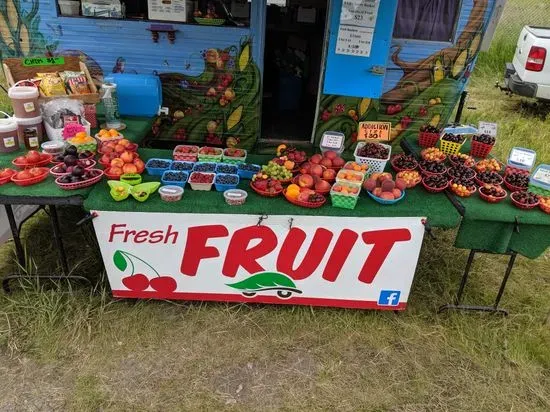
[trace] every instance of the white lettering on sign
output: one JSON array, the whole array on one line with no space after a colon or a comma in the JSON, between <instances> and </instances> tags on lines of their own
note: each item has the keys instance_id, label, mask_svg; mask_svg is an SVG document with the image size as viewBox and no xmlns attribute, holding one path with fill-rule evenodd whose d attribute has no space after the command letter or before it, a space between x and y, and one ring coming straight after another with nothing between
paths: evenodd
<instances>
[{"instance_id":1,"label":"white lettering on sign","mask_svg":"<svg viewBox=\"0 0 550 412\"><path fill-rule=\"evenodd\" d=\"M498 126L496 123L493 123L481 121L479 123L478 130L479 134L485 134L490 136L495 137L497 136L497 132Z\"/></svg>"},{"instance_id":2,"label":"white lettering on sign","mask_svg":"<svg viewBox=\"0 0 550 412\"><path fill-rule=\"evenodd\" d=\"M533 165L535 161L536 156L536 152L522 150L521 148L513 148L511 152L509 157L509 161L517 165L521 165L530 169Z\"/></svg>"},{"instance_id":3,"label":"white lettering on sign","mask_svg":"<svg viewBox=\"0 0 550 412\"><path fill-rule=\"evenodd\" d=\"M131 213L98 211L93 223L114 296L131 298L201 300L328 306L367 309L405 309L414 275L424 234L423 217L367 218L271 215L259 225L257 215L161 213Z\"/></svg>"},{"instance_id":4,"label":"white lettering on sign","mask_svg":"<svg viewBox=\"0 0 550 412\"><path fill-rule=\"evenodd\" d=\"M336 54L350 55L368 57L370 56L378 12L379 6L379 0L344 0L342 5L340 19L340 24L338 32L336 48Z\"/></svg>"}]
</instances>

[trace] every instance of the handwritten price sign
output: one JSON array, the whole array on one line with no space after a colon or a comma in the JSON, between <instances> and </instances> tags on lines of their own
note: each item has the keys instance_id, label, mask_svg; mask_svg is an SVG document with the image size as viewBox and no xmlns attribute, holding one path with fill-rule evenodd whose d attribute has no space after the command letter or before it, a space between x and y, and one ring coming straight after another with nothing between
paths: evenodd
<instances>
[{"instance_id":1,"label":"handwritten price sign","mask_svg":"<svg viewBox=\"0 0 550 412\"><path fill-rule=\"evenodd\" d=\"M391 122L360 122L358 132L358 141L390 141L391 137Z\"/></svg>"},{"instance_id":2,"label":"handwritten price sign","mask_svg":"<svg viewBox=\"0 0 550 412\"><path fill-rule=\"evenodd\" d=\"M31 58L26 58L22 59L23 66L27 67L34 66L38 66L61 65L65 64L64 57L33 57Z\"/></svg>"}]
</instances>

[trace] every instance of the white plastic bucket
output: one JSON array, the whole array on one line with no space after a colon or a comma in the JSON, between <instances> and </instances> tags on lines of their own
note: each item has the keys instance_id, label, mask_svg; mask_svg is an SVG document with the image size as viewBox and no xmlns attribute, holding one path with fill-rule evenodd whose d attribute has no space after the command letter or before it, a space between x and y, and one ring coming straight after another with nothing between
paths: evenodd
<instances>
[{"instance_id":1,"label":"white plastic bucket","mask_svg":"<svg viewBox=\"0 0 550 412\"><path fill-rule=\"evenodd\" d=\"M61 15L66 16L77 16L79 15L80 5L80 1L68 0L58 0Z\"/></svg>"},{"instance_id":2,"label":"white plastic bucket","mask_svg":"<svg viewBox=\"0 0 550 412\"><path fill-rule=\"evenodd\" d=\"M0 153L7 153L19 150L19 143L17 133L17 124L15 119L4 112L0 111L0 113L7 117L0 119Z\"/></svg>"},{"instance_id":3,"label":"white plastic bucket","mask_svg":"<svg viewBox=\"0 0 550 412\"><path fill-rule=\"evenodd\" d=\"M32 150L30 149L36 150L40 147L40 143L43 141L44 135L44 131L42 119L42 116L38 116L34 118L16 118L19 143L20 145L24 145L27 149Z\"/></svg>"},{"instance_id":4,"label":"white plastic bucket","mask_svg":"<svg viewBox=\"0 0 550 412\"><path fill-rule=\"evenodd\" d=\"M8 96L10 97L15 117L20 119L27 118L34 118L40 115L40 112L38 102L39 92L37 86L18 86L19 83L26 82L26 80L15 83L8 91Z\"/></svg>"}]
</instances>

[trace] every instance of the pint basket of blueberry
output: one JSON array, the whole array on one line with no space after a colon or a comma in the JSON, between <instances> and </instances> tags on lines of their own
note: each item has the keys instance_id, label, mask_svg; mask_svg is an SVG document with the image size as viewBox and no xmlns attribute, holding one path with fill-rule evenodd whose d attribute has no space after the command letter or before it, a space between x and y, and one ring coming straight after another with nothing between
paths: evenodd
<instances>
[{"instance_id":1,"label":"pint basket of blueberry","mask_svg":"<svg viewBox=\"0 0 550 412\"><path fill-rule=\"evenodd\" d=\"M179 145L174 148L173 155L173 159L179 161L186 161L193 162L197 161L198 154L199 150L199 146L187 145Z\"/></svg>"},{"instance_id":2,"label":"pint basket of blueberry","mask_svg":"<svg viewBox=\"0 0 550 412\"><path fill-rule=\"evenodd\" d=\"M529 192L512 192L511 197L512 203L518 208L526 210L532 209L538 206L540 202L540 197L536 194Z\"/></svg>"},{"instance_id":3,"label":"pint basket of blueberry","mask_svg":"<svg viewBox=\"0 0 550 412\"><path fill-rule=\"evenodd\" d=\"M466 139L465 135L461 135L450 133L445 133L440 139L439 144L440 142L440 150L447 155L458 154Z\"/></svg>"},{"instance_id":4,"label":"pint basket of blueberry","mask_svg":"<svg viewBox=\"0 0 550 412\"><path fill-rule=\"evenodd\" d=\"M422 179L422 184L427 191L431 193L439 193L444 191L449 186L449 182L446 175L437 175L427 176Z\"/></svg>"},{"instance_id":5,"label":"pint basket of blueberry","mask_svg":"<svg viewBox=\"0 0 550 412\"><path fill-rule=\"evenodd\" d=\"M230 174L220 173L216 175L214 183L216 191L220 192L224 192L230 189L235 189L239 183L240 180L238 174Z\"/></svg>"},{"instance_id":6,"label":"pint basket of blueberry","mask_svg":"<svg viewBox=\"0 0 550 412\"><path fill-rule=\"evenodd\" d=\"M162 174L161 181L163 185L173 185L177 186L184 187L188 179L188 173L183 171L179 171L167 170Z\"/></svg>"},{"instance_id":7,"label":"pint basket of blueberry","mask_svg":"<svg viewBox=\"0 0 550 412\"><path fill-rule=\"evenodd\" d=\"M193 170L194 172L215 173L216 167L217 167L217 163L211 162L198 162L194 164Z\"/></svg>"},{"instance_id":8,"label":"pint basket of blueberry","mask_svg":"<svg viewBox=\"0 0 550 412\"><path fill-rule=\"evenodd\" d=\"M194 164L193 162L187 161L173 161L170 167L170 170L179 171L184 171L189 173L193 170Z\"/></svg>"},{"instance_id":9,"label":"pint basket of blueberry","mask_svg":"<svg viewBox=\"0 0 550 412\"><path fill-rule=\"evenodd\" d=\"M480 198L489 203L498 203L503 200L507 197L507 192L498 185L490 184L486 184L481 186L479 190L479 194Z\"/></svg>"},{"instance_id":10,"label":"pint basket of blueberry","mask_svg":"<svg viewBox=\"0 0 550 412\"><path fill-rule=\"evenodd\" d=\"M435 146L440 137L441 130L431 125L424 125L420 127L419 136L419 146L427 148Z\"/></svg>"},{"instance_id":11,"label":"pint basket of blueberry","mask_svg":"<svg viewBox=\"0 0 550 412\"><path fill-rule=\"evenodd\" d=\"M238 166L238 171L237 173L241 179L252 179L253 176L261 170L261 166L255 164L251 164L241 163Z\"/></svg>"},{"instance_id":12,"label":"pint basket of blueberry","mask_svg":"<svg viewBox=\"0 0 550 412\"><path fill-rule=\"evenodd\" d=\"M411 171L416 170L418 166L418 162L416 160L412 155L400 154L393 156L391 163L392 168L397 172L407 171Z\"/></svg>"},{"instance_id":13,"label":"pint basket of blueberry","mask_svg":"<svg viewBox=\"0 0 550 412\"><path fill-rule=\"evenodd\" d=\"M369 172L376 173L382 173L384 170L387 162L390 158L391 152L391 146L385 144L368 142L359 142L354 153L356 163L363 164L367 164L369 167Z\"/></svg>"},{"instance_id":14,"label":"pint basket of blueberry","mask_svg":"<svg viewBox=\"0 0 550 412\"><path fill-rule=\"evenodd\" d=\"M216 167L215 172L217 174L235 174L235 176L238 172L238 168L237 165L224 163L218 163Z\"/></svg>"},{"instance_id":15,"label":"pint basket of blueberry","mask_svg":"<svg viewBox=\"0 0 550 412\"><path fill-rule=\"evenodd\" d=\"M145 166L148 174L152 176L161 176L165 171L169 169L172 163L172 160L166 159L153 158L148 160Z\"/></svg>"},{"instance_id":16,"label":"pint basket of blueberry","mask_svg":"<svg viewBox=\"0 0 550 412\"><path fill-rule=\"evenodd\" d=\"M194 171L196 172L192 172L189 178L189 182L192 190L205 191L210 191L211 189L216 175L213 173L208 173L198 172Z\"/></svg>"},{"instance_id":17,"label":"pint basket of blueberry","mask_svg":"<svg viewBox=\"0 0 550 412\"><path fill-rule=\"evenodd\" d=\"M243 149L231 148L226 148L223 152L222 158L225 163L237 164L246 162L245 161L247 156L247 151Z\"/></svg>"},{"instance_id":18,"label":"pint basket of blueberry","mask_svg":"<svg viewBox=\"0 0 550 412\"><path fill-rule=\"evenodd\" d=\"M478 158L486 158L489 154L494 146L496 141L495 137L485 134L479 135L474 135L472 139L470 154L471 155Z\"/></svg>"}]
</instances>

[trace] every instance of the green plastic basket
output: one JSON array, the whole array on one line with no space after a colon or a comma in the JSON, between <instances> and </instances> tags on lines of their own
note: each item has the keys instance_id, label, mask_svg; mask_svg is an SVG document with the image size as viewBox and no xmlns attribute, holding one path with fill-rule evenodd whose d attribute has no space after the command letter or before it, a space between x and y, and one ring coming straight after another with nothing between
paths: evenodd
<instances>
[{"instance_id":1,"label":"green plastic basket","mask_svg":"<svg viewBox=\"0 0 550 412\"><path fill-rule=\"evenodd\" d=\"M210 162L217 163L221 162L222 157L221 153L220 155L205 155L199 154L198 157L199 162ZM226 162L224 163L228 163L230 162Z\"/></svg>"},{"instance_id":2,"label":"green plastic basket","mask_svg":"<svg viewBox=\"0 0 550 412\"><path fill-rule=\"evenodd\" d=\"M331 191L331 197L332 205L335 207L347 209L355 209L359 196L357 195L343 195L336 192Z\"/></svg>"},{"instance_id":3,"label":"green plastic basket","mask_svg":"<svg viewBox=\"0 0 550 412\"><path fill-rule=\"evenodd\" d=\"M547 190L538 186L532 185L534 184L529 184L528 189L528 191L543 197L550 197L550 190Z\"/></svg>"}]
</instances>

